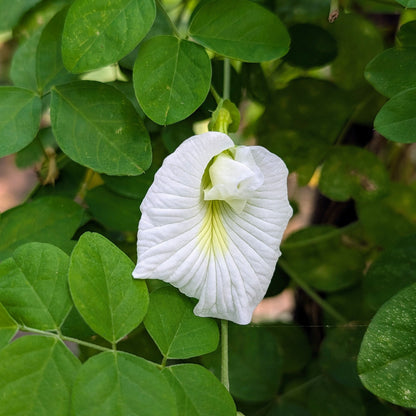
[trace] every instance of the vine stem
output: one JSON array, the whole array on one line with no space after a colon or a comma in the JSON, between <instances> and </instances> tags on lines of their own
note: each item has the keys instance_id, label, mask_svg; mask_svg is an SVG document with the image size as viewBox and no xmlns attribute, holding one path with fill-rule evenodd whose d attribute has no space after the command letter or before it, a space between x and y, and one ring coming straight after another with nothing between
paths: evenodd
<instances>
[{"instance_id":1,"label":"vine stem","mask_svg":"<svg viewBox=\"0 0 416 416\"><path fill-rule=\"evenodd\" d=\"M308 295L310 297L324 310L335 319L341 323L347 323L347 320L327 302L322 298L311 288L309 286L289 265L285 260L279 260L279 264L286 273L294 280L296 284L304 290Z\"/></svg>"},{"instance_id":2,"label":"vine stem","mask_svg":"<svg viewBox=\"0 0 416 416\"><path fill-rule=\"evenodd\" d=\"M229 373L228 352L228 320L221 320L221 381L228 391L229 389Z\"/></svg>"}]
</instances>

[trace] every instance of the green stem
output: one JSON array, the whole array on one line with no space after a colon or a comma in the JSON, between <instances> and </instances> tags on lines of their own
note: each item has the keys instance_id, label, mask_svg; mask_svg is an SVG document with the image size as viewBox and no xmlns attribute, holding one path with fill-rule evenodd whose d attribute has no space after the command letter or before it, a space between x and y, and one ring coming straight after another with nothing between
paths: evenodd
<instances>
[{"instance_id":1,"label":"green stem","mask_svg":"<svg viewBox=\"0 0 416 416\"><path fill-rule=\"evenodd\" d=\"M218 105L221 101L221 97L215 89L211 83L210 89L210 93L211 92L217 104Z\"/></svg>"},{"instance_id":2,"label":"green stem","mask_svg":"<svg viewBox=\"0 0 416 416\"><path fill-rule=\"evenodd\" d=\"M338 18L339 14L339 4L338 0L331 0L330 5L330 10L328 18L329 22L332 23Z\"/></svg>"},{"instance_id":3,"label":"green stem","mask_svg":"<svg viewBox=\"0 0 416 416\"><path fill-rule=\"evenodd\" d=\"M72 342L88 347L102 351L112 351L112 349L104 347L99 345L84 341L74 338L63 335L58 331L58 333L50 332L36 329L24 326L22 326L18 329L25 332L29 332L37 334L44 336L53 337L58 339L62 341L68 341Z\"/></svg>"},{"instance_id":4,"label":"green stem","mask_svg":"<svg viewBox=\"0 0 416 416\"><path fill-rule=\"evenodd\" d=\"M163 356L162 363L161 362L161 367L162 369L166 367L167 361L167 356Z\"/></svg>"},{"instance_id":5,"label":"green stem","mask_svg":"<svg viewBox=\"0 0 416 416\"><path fill-rule=\"evenodd\" d=\"M224 61L224 69L223 88L223 98L225 99L229 99L230 97L230 78L231 74L230 69L230 62L229 58L225 58Z\"/></svg>"},{"instance_id":6,"label":"green stem","mask_svg":"<svg viewBox=\"0 0 416 416\"><path fill-rule=\"evenodd\" d=\"M281 259L279 260L279 264L282 268L300 288L302 288L309 296L311 298L325 311L335 319L341 323L345 323L348 321L327 302L323 299L311 288L309 286L291 267L286 261Z\"/></svg>"},{"instance_id":7,"label":"green stem","mask_svg":"<svg viewBox=\"0 0 416 416\"><path fill-rule=\"evenodd\" d=\"M221 381L228 391L229 389L229 373L228 352L228 320L221 320Z\"/></svg>"}]
</instances>

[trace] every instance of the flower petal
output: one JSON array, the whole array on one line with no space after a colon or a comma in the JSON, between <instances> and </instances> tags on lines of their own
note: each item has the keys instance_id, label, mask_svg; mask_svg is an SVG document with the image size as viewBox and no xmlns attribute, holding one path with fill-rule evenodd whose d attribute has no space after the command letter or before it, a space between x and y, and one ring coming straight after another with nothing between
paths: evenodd
<instances>
[{"instance_id":1,"label":"flower petal","mask_svg":"<svg viewBox=\"0 0 416 416\"><path fill-rule=\"evenodd\" d=\"M196 315L214 317L230 320L240 324L249 324L254 309L264 296L273 274L276 262L281 253L279 249L282 236L292 212L287 197L287 170L282 160L262 147L254 146L249 148L254 161L264 177L263 183L254 190L239 214L225 200L204 201L202 179L207 166L214 156L235 145L225 134L211 132L190 138L165 160L141 206L142 215L138 233L138 263L133 273L134 278L149 278L160 279L170 283L186 295L200 299L194 310Z\"/></svg>"}]
</instances>

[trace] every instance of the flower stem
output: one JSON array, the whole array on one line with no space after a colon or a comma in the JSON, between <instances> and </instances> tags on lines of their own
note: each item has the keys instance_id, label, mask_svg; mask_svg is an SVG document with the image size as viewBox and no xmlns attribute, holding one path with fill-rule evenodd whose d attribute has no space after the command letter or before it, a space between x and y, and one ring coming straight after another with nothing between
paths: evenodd
<instances>
[{"instance_id":1,"label":"flower stem","mask_svg":"<svg viewBox=\"0 0 416 416\"><path fill-rule=\"evenodd\" d=\"M228 391L229 389L229 373L228 352L228 320L221 320L221 381Z\"/></svg>"},{"instance_id":2,"label":"flower stem","mask_svg":"<svg viewBox=\"0 0 416 416\"><path fill-rule=\"evenodd\" d=\"M223 98L225 99L229 99L230 97L230 78L231 74L230 69L230 62L229 58L225 58L224 61L224 69L223 88Z\"/></svg>"},{"instance_id":3,"label":"flower stem","mask_svg":"<svg viewBox=\"0 0 416 416\"><path fill-rule=\"evenodd\" d=\"M327 302L323 299L311 288L309 286L290 266L285 260L279 260L279 264L282 268L295 282L301 288L324 310L335 319L341 323L345 323L348 321L338 312Z\"/></svg>"}]
</instances>

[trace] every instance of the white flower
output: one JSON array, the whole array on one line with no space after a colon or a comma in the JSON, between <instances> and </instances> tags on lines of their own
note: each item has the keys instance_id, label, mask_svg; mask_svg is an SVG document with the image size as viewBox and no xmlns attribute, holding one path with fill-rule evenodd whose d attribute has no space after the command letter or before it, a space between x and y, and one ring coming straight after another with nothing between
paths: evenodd
<instances>
[{"instance_id":1,"label":"white flower","mask_svg":"<svg viewBox=\"0 0 416 416\"><path fill-rule=\"evenodd\" d=\"M224 133L210 132L189 138L180 145L174 153L168 156L155 176L154 181L140 207L142 213L138 233L138 262L132 275L136 279L158 279L168 282L188 296L199 299L194 311L197 316L222 318L241 324L249 324L254 309L263 298L272 278L277 260L281 253L279 248L283 233L292 214L287 195L287 168L281 159L261 146L235 146L232 140Z\"/></svg>"}]
</instances>

